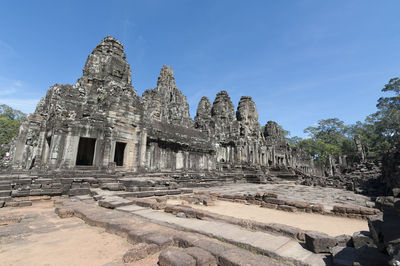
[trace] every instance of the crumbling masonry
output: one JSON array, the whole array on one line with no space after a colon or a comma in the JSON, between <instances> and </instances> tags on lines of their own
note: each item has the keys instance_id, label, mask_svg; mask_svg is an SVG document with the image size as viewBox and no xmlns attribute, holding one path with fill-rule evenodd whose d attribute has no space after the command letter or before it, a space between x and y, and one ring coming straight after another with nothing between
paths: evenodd
<instances>
[{"instance_id":1,"label":"crumbling masonry","mask_svg":"<svg viewBox=\"0 0 400 266\"><path fill-rule=\"evenodd\" d=\"M45 98L41 99L35 111L21 127L14 147L12 168L21 170L36 169L40 170L87 169L105 170L111 172L156 172L165 171L178 172L193 171L202 172L251 169L261 178L277 169L292 169L311 174L316 171L311 157L304 153L290 148L284 140L277 123L271 121L267 123L262 131L258 119L258 112L254 101L248 96L241 97L236 113L227 91L220 91L212 104L206 96L200 100L194 122L190 117L188 104L186 98L176 86L173 70L167 66L162 66L156 88L147 90L143 94L142 98L137 95L131 84L131 70L125 55L123 46L118 40L107 36L90 54L83 69L83 74L74 85L54 85L48 91Z\"/></svg>"}]
</instances>

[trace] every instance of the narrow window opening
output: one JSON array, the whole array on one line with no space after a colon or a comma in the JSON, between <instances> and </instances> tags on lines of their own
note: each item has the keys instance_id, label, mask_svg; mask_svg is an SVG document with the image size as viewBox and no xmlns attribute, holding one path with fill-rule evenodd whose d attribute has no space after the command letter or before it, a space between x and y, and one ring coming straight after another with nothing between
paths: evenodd
<instances>
[{"instance_id":1,"label":"narrow window opening","mask_svg":"<svg viewBox=\"0 0 400 266\"><path fill-rule=\"evenodd\" d=\"M114 158L114 162L116 163L116 166L123 166L124 158L124 153L126 145L126 143L118 142L116 142Z\"/></svg>"},{"instance_id":2,"label":"narrow window opening","mask_svg":"<svg viewBox=\"0 0 400 266\"><path fill-rule=\"evenodd\" d=\"M49 149L51 145L51 137L47 137L49 138L46 138L47 146Z\"/></svg>"},{"instance_id":3,"label":"narrow window opening","mask_svg":"<svg viewBox=\"0 0 400 266\"><path fill-rule=\"evenodd\" d=\"M94 154L95 148L96 139L94 138L89 138L81 137L79 141L77 157L76 161L76 165L93 165Z\"/></svg>"}]
</instances>

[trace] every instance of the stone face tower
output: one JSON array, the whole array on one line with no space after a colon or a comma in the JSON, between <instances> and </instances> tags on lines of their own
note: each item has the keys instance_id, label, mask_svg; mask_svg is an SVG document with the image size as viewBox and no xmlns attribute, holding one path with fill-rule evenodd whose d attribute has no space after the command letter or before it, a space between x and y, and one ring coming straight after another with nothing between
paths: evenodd
<instances>
[{"instance_id":1,"label":"stone face tower","mask_svg":"<svg viewBox=\"0 0 400 266\"><path fill-rule=\"evenodd\" d=\"M199 102L196 114L194 121L195 123L195 128L199 129L205 132L211 133L211 108L212 108L210 100L207 97L203 96Z\"/></svg>"},{"instance_id":2,"label":"stone face tower","mask_svg":"<svg viewBox=\"0 0 400 266\"><path fill-rule=\"evenodd\" d=\"M175 81L174 73L171 67L163 65L158 78L157 85L155 89L148 90L143 93L143 100L145 107L151 118L163 122L189 127L193 125L189 112L189 107L186 98L177 87Z\"/></svg>"},{"instance_id":3,"label":"stone face tower","mask_svg":"<svg viewBox=\"0 0 400 266\"><path fill-rule=\"evenodd\" d=\"M131 72L129 64L126 60L126 56L124 52L124 48L122 44L117 40L109 36L102 40L88 57L85 65L83 71L83 79L94 81L98 81L106 83L113 81L126 86L131 86Z\"/></svg>"}]
</instances>

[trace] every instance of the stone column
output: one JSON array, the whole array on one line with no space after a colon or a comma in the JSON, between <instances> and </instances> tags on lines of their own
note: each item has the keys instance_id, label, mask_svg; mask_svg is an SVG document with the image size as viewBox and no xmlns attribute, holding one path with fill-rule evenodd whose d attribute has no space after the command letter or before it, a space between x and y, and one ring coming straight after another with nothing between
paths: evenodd
<instances>
[{"instance_id":1,"label":"stone column","mask_svg":"<svg viewBox=\"0 0 400 266\"><path fill-rule=\"evenodd\" d=\"M139 166L144 168L146 164L146 148L147 136L147 132L144 130L143 130L140 135L140 151L139 162Z\"/></svg>"}]
</instances>

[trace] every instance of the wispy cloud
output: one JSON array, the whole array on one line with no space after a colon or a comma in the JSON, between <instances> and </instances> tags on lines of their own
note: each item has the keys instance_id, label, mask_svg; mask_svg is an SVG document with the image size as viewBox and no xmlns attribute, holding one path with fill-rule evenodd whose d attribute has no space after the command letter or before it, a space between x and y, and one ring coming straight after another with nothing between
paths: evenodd
<instances>
[{"instance_id":1,"label":"wispy cloud","mask_svg":"<svg viewBox=\"0 0 400 266\"><path fill-rule=\"evenodd\" d=\"M23 93L27 91L27 84L19 79L13 79L7 78L3 76L0 76L0 104L6 104L14 108L22 111L26 113L30 113L34 112L36 105L40 99L38 98L29 96Z\"/></svg>"},{"instance_id":2,"label":"wispy cloud","mask_svg":"<svg viewBox=\"0 0 400 266\"><path fill-rule=\"evenodd\" d=\"M15 109L19 110L25 113L33 113L35 110L36 106L40 99L38 98L23 99L13 98L1 98L0 96L0 104L5 104L10 106Z\"/></svg>"},{"instance_id":3,"label":"wispy cloud","mask_svg":"<svg viewBox=\"0 0 400 266\"><path fill-rule=\"evenodd\" d=\"M17 56L18 54L16 50L10 45L4 41L2 40L0 40L0 58L10 57Z\"/></svg>"},{"instance_id":4,"label":"wispy cloud","mask_svg":"<svg viewBox=\"0 0 400 266\"><path fill-rule=\"evenodd\" d=\"M0 76L0 96L3 96L17 94L23 87L23 82L19 80L10 79Z\"/></svg>"}]
</instances>

